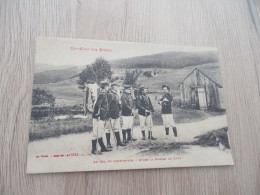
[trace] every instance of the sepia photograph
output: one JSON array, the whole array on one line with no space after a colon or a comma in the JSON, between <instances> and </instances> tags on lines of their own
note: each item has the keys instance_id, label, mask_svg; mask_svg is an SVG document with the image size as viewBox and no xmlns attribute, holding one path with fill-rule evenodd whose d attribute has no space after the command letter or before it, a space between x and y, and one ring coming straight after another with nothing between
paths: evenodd
<instances>
[{"instance_id":1,"label":"sepia photograph","mask_svg":"<svg viewBox=\"0 0 260 195\"><path fill-rule=\"evenodd\" d=\"M166 45L158 44L93 40L38 37L36 44L36 50L29 138L27 168L27 173L67 172L80 171L92 171L159 168L234 165L228 136L228 125L226 116L225 99L220 67L218 61L218 53L217 48Z\"/></svg>"}]
</instances>

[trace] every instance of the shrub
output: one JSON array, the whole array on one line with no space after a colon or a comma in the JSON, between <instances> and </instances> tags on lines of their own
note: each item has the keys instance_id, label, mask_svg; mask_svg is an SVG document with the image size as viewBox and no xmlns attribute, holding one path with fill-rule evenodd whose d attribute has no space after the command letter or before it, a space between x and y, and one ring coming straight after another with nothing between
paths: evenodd
<instances>
[{"instance_id":1,"label":"shrub","mask_svg":"<svg viewBox=\"0 0 260 195\"><path fill-rule=\"evenodd\" d=\"M142 73L144 74L143 75L149 78L152 77L152 72L150 71L146 71Z\"/></svg>"},{"instance_id":2,"label":"shrub","mask_svg":"<svg viewBox=\"0 0 260 195\"><path fill-rule=\"evenodd\" d=\"M68 134L75 133L87 132L92 130L92 120L90 119L78 119L72 118L60 119L56 120L52 118L43 118L45 119L31 121L29 139L30 141L47 138L54 137L58 137L62 135Z\"/></svg>"}]
</instances>

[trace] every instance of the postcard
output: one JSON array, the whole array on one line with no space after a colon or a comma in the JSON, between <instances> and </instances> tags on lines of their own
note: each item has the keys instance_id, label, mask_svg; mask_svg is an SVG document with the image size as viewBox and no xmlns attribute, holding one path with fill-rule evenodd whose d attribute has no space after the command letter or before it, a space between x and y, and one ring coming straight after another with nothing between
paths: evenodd
<instances>
[{"instance_id":1,"label":"postcard","mask_svg":"<svg viewBox=\"0 0 260 195\"><path fill-rule=\"evenodd\" d=\"M223 85L221 78L217 48L183 46L143 43L42 37L36 39L36 50L28 150L27 165L27 173L34 173L119 170L184 167L233 165L233 160L229 143Z\"/></svg>"}]
</instances>

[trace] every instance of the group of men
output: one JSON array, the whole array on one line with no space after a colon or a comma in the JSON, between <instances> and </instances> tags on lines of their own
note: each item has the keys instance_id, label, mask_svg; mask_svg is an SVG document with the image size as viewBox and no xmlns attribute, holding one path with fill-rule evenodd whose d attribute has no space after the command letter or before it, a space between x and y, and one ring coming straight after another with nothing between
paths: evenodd
<instances>
[{"instance_id":1,"label":"group of men","mask_svg":"<svg viewBox=\"0 0 260 195\"><path fill-rule=\"evenodd\" d=\"M108 152L112 150L111 139L111 133L115 139L116 147L125 147L130 142L137 141L133 136L133 130L135 110L138 110L140 128L142 135L142 140L146 140L146 130L148 133L148 140L158 140L152 134L152 129L153 125L152 114L155 112L150 98L147 93L149 88L145 87L140 88L138 95L133 95L133 90L131 86L125 85L121 95L118 83L111 83L111 88L108 81L101 82L99 95L95 101L94 107L92 115L93 119L93 130L92 147L91 154L97 154L101 153L97 149L97 141L100 146L102 152ZM158 102L162 107L162 112L163 124L165 128L166 137L169 137L169 128L173 129L174 136L177 137L177 130L173 119L172 110L172 96L169 92L170 90L169 86L163 85L162 88L164 95ZM122 129L122 135L123 139L121 140L121 133L120 116L123 122ZM103 138L105 133L106 140L106 146L104 143Z\"/></svg>"}]
</instances>

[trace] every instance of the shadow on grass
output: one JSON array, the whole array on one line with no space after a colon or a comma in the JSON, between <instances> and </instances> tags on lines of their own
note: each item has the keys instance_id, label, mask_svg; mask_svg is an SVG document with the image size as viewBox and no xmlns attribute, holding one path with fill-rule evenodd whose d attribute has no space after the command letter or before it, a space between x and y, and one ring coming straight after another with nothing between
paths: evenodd
<instances>
[{"instance_id":1,"label":"shadow on grass","mask_svg":"<svg viewBox=\"0 0 260 195\"><path fill-rule=\"evenodd\" d=\"M147 141L141 141L138 143L134 143L132 148L140 150L139 154L144 155L155 155L173 153L171 152L180 153L184 153L184 150L188 148L187 146L188 144L183 143L185 142L177 142L179 143L173 142L169 142L168 139L166 143L164 140L158 140L154 141L145 140Z\"/></svg>"},{"instance_id":2,"label":"shadow on grass","mask_svg":"<svg viewBox=\"0 0 260 195\"><path fill-rule=\"evenodd\" d=\"M228 142L227 128L220 128L222 129L213 130L201 135L195 137L196 141L186 142L176 142L169 140L157 139L159 140L154 141L146 140L142 140L134 142L132 147L135 149L141 150L142 151L138 153L144 155L156 155L173 153L184 153L186 148L187 150L189 146L195 145L205 147L219 147L220 142L225 148L230 149L229 140Z\"/></svg>"}]
</instances>

